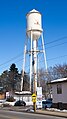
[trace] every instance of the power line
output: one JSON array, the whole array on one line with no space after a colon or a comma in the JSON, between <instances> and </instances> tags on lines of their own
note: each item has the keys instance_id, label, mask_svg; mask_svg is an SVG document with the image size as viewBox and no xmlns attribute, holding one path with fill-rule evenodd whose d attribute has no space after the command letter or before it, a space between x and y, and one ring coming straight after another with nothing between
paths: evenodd
<instances>
[{"instance_id":1,"label":"power line","mask_svg":"<svg viewBox=\"0 0 67 119\"><path fill-rule=\"evenodd\" d=\"M57 46L66 44L67 42L65 42L52 46L46 48L48 49L49 48L56 47Z\"/></svg>"},{"instance_id":2,"label":"power line","mask_svg":"<svg viewBox=\"0 0 67 119\"><path fill-rule=\"evenodd\" d=\"M47 61L56 59L64 57L67 57L67 55L62 55L64 56L54 57L56 58L47 59Z\"/></svg>"},{"instance_id":3,"label":"power line","mask_svg":"<svg viewBox=\"0 0 67 119\"><path fill-rule=\"evenodd\" d=\"M62 55L64 56L54 57L56 58L47 59L47 61L54 60L60 58L67 57L67 55ZM18 62L22 61L23 63L23 60L21 59L16 62ZM25 69L27 66L27 68L31 65L27 65L26 67L25 65ZM38 62L40 62L40 63L44 61L42 60ZM3 68L7 67L8 66L4 66Z\"/></svg>"},{"instance_id":4,"label":"power line","mask_svg":"<svg viewBox=\"0 0 67 119\"><path fill-rule=\"evenodd\" d=\"M1 66L2 66L12 61L13 60L17 59L19 57L23 54L23 52L18 55L5 62L1 64L0 65ZM67 38L67 36L60 38L56 40L49 42L45 44L44 43L45 46L52 43L62 40ZM60 45L67 43L67 42L63 42L65 43L58 44L50 47L46 47L49 48L50 48ZM40 46L38 47L40 47L43 45ZM23 61L23 58L22 59ZM54 59L54 58L53 57L53 59ZM55 59L56 59L56 58L55 57Z\"/></svg>"},{"instance_id":5,"label":"power line","mask_svg":"<svg viewBox=\"0 0 67 119\"><path fill-rule=\"evenodd\" d=\"M65 39L67 39L67 36L63 36L65 37L62 37L56 40L50 41L52 42L48 42L44 45L46 45L59 41Z\"/></svg>"},{"instance_id":6,"label":"power line","mask_svg":"<svg viewBox=\"0 0 67 119\"><path fill-rule=\"evenodd\" d=\"M20 54L16 56L5 62L1 64L0 65L1 66L6 64L12 61L12 60L16 59L22 55Z\"/></svg>"}]
</instances>

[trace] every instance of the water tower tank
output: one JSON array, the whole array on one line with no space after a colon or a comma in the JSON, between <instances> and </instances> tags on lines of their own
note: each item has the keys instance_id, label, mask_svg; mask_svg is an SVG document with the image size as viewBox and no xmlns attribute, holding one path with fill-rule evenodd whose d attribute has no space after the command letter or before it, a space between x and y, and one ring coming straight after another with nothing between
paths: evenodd
<instances>
[{"instance_id":1,"label":"water tower tank","mask_svg":"<svg viewBox=\"0 0 67 119\"><path fill-rule=\"evenodd\" d=\"M41 16L40 12L39 12L34 9L28 13L27 16L27 34L30 39L31 37L31 30L32 32L32 38L33 40L37 40L40 36L42 32L42 27L41 20Z\"/></svg>"}]
</instances>

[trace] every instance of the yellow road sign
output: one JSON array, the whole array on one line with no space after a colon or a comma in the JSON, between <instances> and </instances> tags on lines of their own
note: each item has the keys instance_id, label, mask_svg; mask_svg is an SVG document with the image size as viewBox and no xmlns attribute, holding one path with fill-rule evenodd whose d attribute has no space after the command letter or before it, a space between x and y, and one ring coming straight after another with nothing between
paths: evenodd
<instances>
[{"instance_id":1,"label":"yellow road sign","mask_svg":"<svg viewBox=\"0 0 67 119\"><path fill-rule=\"evenodd\" d=\"M32 97L36 97L36 94L34 93L33 92Z\"/></svg>"},{"instance_id":2,"label":"yellow road sign","mask_svg":"<svg viewBox=\"0 0 67 119\"><path fill-rule=\"evenodd\" d=\"M32 95L32 102L36 102L36 94L34 92Z\"/></svg>"}]
</instances>

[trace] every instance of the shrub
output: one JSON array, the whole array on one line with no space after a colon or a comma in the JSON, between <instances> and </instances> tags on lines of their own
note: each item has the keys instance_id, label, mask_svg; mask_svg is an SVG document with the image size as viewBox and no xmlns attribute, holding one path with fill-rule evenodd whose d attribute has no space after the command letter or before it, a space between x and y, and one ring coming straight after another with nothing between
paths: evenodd
<instances>
[{"instance_id":1,"label":"shrub","mask_svg":"<svg viewBox=\"0 0 67 119\"><path fill-rule=\"evenodd\" d=\"M2 107L11 107L11 105L7 104L2 104Z\"/></svg>"},{"instance_id":2,"label":"shrub","mask_svg":"<svg viewBox=\"0 0 67 119\"><path fill-rule=\"evenodd\" d=\"M12 97L8 97L6 101L10 102L14 102L16 100L11 96Z\"/></svg>"}]
</instances>

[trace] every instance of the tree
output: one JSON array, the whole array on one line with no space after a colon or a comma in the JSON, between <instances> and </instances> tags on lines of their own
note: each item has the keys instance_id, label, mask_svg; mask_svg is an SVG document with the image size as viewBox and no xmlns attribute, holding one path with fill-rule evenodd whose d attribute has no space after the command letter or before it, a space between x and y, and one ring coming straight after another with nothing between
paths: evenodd
<instances>
[{"instance_id":1,"label":"tree","mask_svg":"<svg viewBox=\"0 0 67 119\"><path fill-rule=\"evenodd\" d=\"M52 80L60 78L64 78L67 77L67 64L59 65L61 64L57 65L53 66L55 67L49 67L48 69L48 73L45 72L44 69L40 69L39 72L38 76L37 81L38 86L42 86L43 92L43 93L46 97L47 92L48 94L50 90L50 87L46 84ZM21 82L22 71L21 73L18 73L18 68L16 68L16 66L13 62L13 65L12 63L10 67L8 72L8 70L5 70L0 76L0 86L5 87L3 88L7 91L20 91L21 87L20 88ZM29 90L30 86L29 79L30 79L29 76L26 72L24 72L23 85L23 90ZM33 78L32 80L32 88L33 86Z\"/></svg>"},{"instance_id":2,"label":"tree","mask_svg":"<svg viewBox=\"0 0 67 119\"><path fill-rule=\"evenodd\" d=\"M15 67L17 66L13 63L10 67L10 71L16 73L17 75L18 71L18 68Z\"/></svg>"},{"instance_id":3,"label":"tree","mask_svg":"<svg viewBox=\"0 0 67 119\"><path fill-rule=\"evenodd\" d=\"M9 74L8 70L6 70L1 74L0 79L0 86L4 87L2 88L6 90L5 91L9 90L9 86L10 88L9 83Z\"/></svg>"},{"instance_id":4,"label":"tree","mask_svg":"<svg viewBox=\"0 0 67 119\"><path fill-rule=\"evenodd\" d=\"M13 65L12 63L9 69L9 71L7 70L2 73L0 77L0 86L5 87L3 88L7 91L12 91L12 92L16 91L20 91L21 89L21 80L22 72L20 73L18 73L18 68L16 68L16 66L13 62ZM24 71L23 85L23 90L27 90L28 91L30 87L29 80L29 75L25 72Z\"/></svg>"},{"instance_id":5,"label":"tree","mask_svg":"<svg viewBox=\"0 0 67 119\"><path fill-rule=\"evenodd\" d=\"M11 91L13 92L15 89L15 85L17 81L18 77L18 68L15 67L17 66L13 63L10 67L9 73L9 77L11 86Z\"/></svg>"},{"instance_id":6,"label":"tree","mask_svg":"<svg viewBox=\"0 0 67 119\"><path fill-rule=\"evenodd\" d=\"M43 95L45 95L46 98L46 93L47 89L46 91L47 87L46 88L47 84L46 86L47 79L47 75L46 72L42 69L39 70L37 85L41 87L42 87L42 91Z\"/></svg>"},{"instance_id":7,"label":"tree","mask_svg":"<svg viewBox=\"0 0 67 119\"><path fill-rule=\"evenodd\" d=\"M28 74L25 72L24 71L23 83L23 89L21 90L25 91L23 90L28 91L30 90L30 86L29 79L30 79ZM21 75L22 77L22 73L21 71Z\"/></svg>"},{"instance_id":8,"label":"tree","mask_svg":"<svg viewBox=\"0 0 67 119\"><path fill-rule=\"evenodd\" d=\"M50 76L51 80L53 80L61 78L66 78L67 76L67 64L59 65L61 64L57 65L53 66L55 67L51 67L48 69L48 73Z\"/></svg>"}]
</instances>

